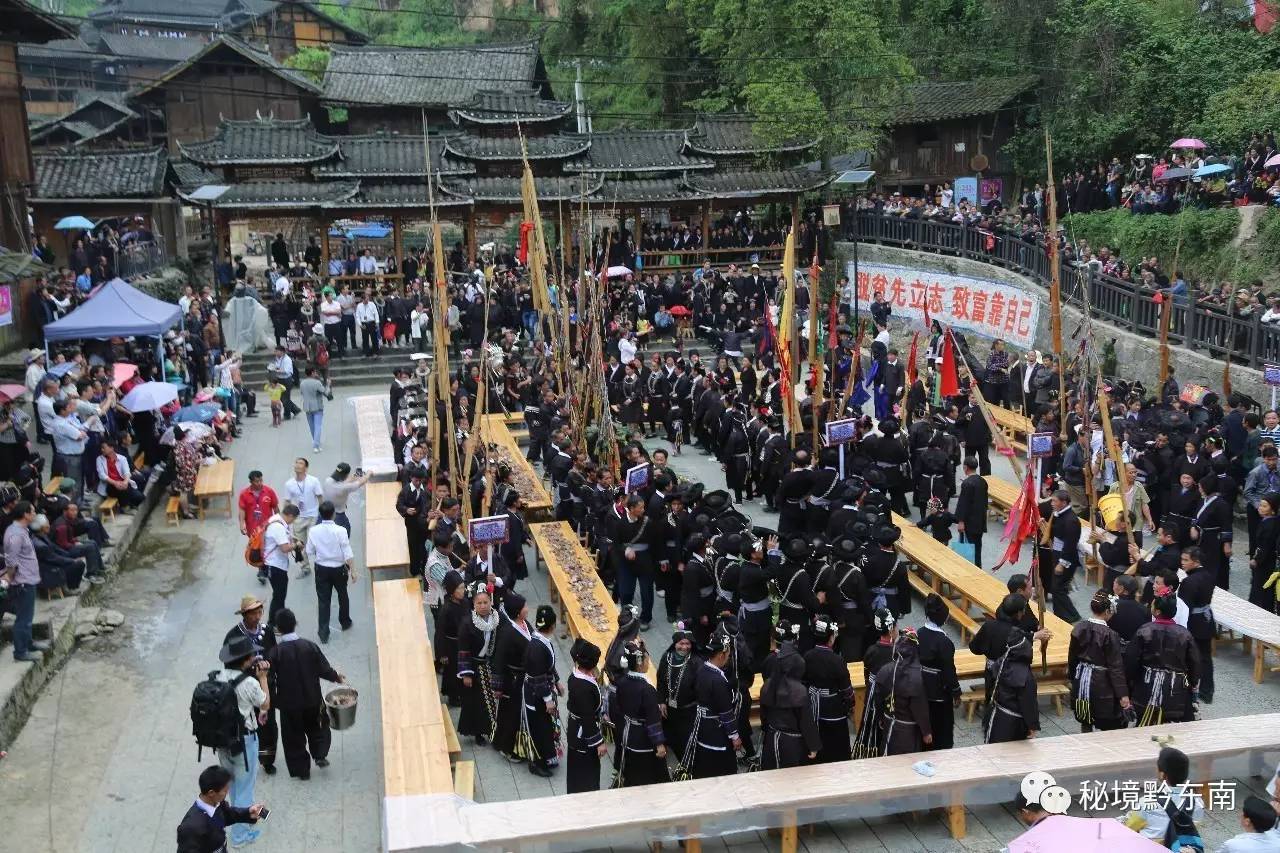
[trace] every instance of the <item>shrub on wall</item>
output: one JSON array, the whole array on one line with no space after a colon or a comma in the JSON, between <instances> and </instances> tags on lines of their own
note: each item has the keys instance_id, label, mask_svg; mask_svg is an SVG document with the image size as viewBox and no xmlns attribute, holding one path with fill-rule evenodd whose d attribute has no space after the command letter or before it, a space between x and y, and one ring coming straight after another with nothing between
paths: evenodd
<instances>
[{"instance_id":1,"label":"shrub on wall","mask_svg":"<svg viewBox=\"0 0 1280 853\"><path fill-rule=\"evenodd\" d=\"M1143 257L1156 256L1166 270L1172 270L1176 254L1179 269L1188 277L1210 280L1236 277L1249 257L1249 250L1238 252L1231 244L1239 225L1239 213L1233 208L1204 210L1187 210L1175 215L1134 215L1124 209L1072 215L1064 219L1069 239L1087 242L1095 252L1103 246L1109 247L1127 262L1135 264ZM1268 213L1264 220L1275 219L1275 213Z\"/></svg>"}]
</instances>

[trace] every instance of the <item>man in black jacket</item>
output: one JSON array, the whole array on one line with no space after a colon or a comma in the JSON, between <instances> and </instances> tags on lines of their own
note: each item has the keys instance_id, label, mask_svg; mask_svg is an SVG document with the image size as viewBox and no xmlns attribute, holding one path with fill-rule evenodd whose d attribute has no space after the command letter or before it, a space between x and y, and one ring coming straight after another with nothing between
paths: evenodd
<instances>
[{"instance_id":1,"label":"man in black jacket","mask_svg":"<svg viewBox=\"0 0 1280 853\"><path fill-rule=\"evenodd\" d=\"M1081 530L1080 519L1072 510L1070 497L1066 491L1060 490L1054 493L1050 501L1051 513L1049 520L1050 530L1050 548L1041 550L1042 559L1047 549L1049 553L1049 575L1045 578L1045 569L1041 570L1047 588L1052 594L1054 613L1071 625L1080 620L1080 615L1070 598L1070 591L1073 579L1080 562L1079 545Z\"/></svg>"},{"instance_id":2,"label":"man in black jacket","mask_svg":"<svg viewBox=\"0 0 1280 853\"><path fill-rule=\"evenodd\" d=\"M1121 575L1113 581L1113 594L1117 596L1117 600L1112 617L1107 624L1127 642L1131 640L1138 628L1151 621L1150 611L1137 600L1139 583L1137 576Z\"/></svg>"},{"instance_id":3,"label":"man in black jacket","mask_svg":"<svg viewBox=\"0 0 1280 853\"><path fill-rule=\"evenodd\" d=\"M225 803L229 794L232 777L232 773L220 765L213 765L204 769L199 776L200 793L186 813L177 828L177 853L216 853L227 850L226 827L233 824L257 822L264 809L263 805L255 804L247 808L237 808Z\"/></svg>"},{"instance_id":4,"label":"man in black jacket","mask_svg":"<svg viewBox=\"0 0 1280 853\"><path fill-rule=\"evenodd\" d=\"M292 777L306 780L310 778L311 758L321 768L328 766L327 756L331 743L331 735L321 693L320 679L337 683L345 683L345 678L332 667L318 645L296 635L297 621L293 612L286 608L276 613L275 624L280 634L278 644L267 656L276 682L274 701L280 714L281 741L287 766Z\"/></svg>"},{"instance_id":5,"label":"man in black jacket","mask_svg":"<svg viewBox=\"0 0 1280 853\"><path fill-rule=\"evenodd\" d=\"M974 563L980 567L982 563L982 539L987 527L988 487L985 479L977 473L978 460L971 456L966 456L963 462L965 478L961 484L955 514L958 521L958 530L968 543L974 544Z\"/></svg>"}]
</instances>

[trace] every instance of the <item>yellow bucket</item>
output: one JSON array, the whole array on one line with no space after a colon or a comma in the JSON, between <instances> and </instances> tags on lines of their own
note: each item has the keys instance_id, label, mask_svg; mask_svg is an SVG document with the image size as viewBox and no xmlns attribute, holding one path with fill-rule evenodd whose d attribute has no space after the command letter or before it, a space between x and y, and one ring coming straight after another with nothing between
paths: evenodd
<instances>
[{"instance_id":1,"label":"yellow bucket","mask_svg":"<svg viewBox=\"0 0 1280 853\"><path fill-rule=\"evenodd\" d=\"M1108 494L1101 497L1098 501L1098 508L1102 516L1105 528L1114 529L1121 519L1124 511L1124 500L1119 494Z\"/></svg>"}]
</instances>

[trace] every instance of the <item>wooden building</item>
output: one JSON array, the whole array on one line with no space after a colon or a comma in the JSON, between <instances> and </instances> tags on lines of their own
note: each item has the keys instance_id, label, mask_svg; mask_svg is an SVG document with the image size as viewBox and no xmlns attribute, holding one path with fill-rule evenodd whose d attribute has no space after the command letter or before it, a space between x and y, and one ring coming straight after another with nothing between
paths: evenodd
<instances>
[{"instance_id":1,"label":"wooden building","mask_svg":"<svg viewBox=\"0 0 1280 853\"><path fill-rule=\"evenodd\" d=\"M878 149L873 165L878 186L884 191L901 191L907 195L919 194L925 184L936 185L965 177L987 179L990 187L1001 186L1005 199L1012 190L1013 166L1001 150L1018 126L1037 80L1034 74L953 82L927 82L909 86L890 121L887 141Z\"/></svg>"},{"instance_id":2,"label":"wooden building","mask_svg":"<svg viewBox=\"0 0 1280 853\"><path fill-rule=\"evenodd\" d=\"M92 147L104 143L117 148L122 142L147 147L165 144L163 117L154 109L137 104L129 105L122 96L105 93L90 93L66 116L44 122L33 128L31 138L33 148L42 149L72 146Z\"/></svg>"},{"instance_id":3,"label":"wooden building","mask_svg":"<svg viewBox=\"0 0 1280 853\"><path fill-rule=\"evenodd\" d=\"M306 75L284 66L270 54L232 36L220 36L187 61L170 69L166 74L133 94L132 100L138 107L154 109L162 116L170 154L178 154L181 144L213 137L224 121L247 121L261 117L280 120L314 119L324 123L327 114L319 105L319 87Z\"/></svg>"},{"instance_id":4,"label":"wooden building","mask_svg":"<svg viewBox=\"0 0 1280 853\"><path fill-rule=\"evenodd\" d=\"M333 47L323 83L323 102L328 106L346 108L348 116L346 131L353 134L380 132L422 134L423 111L432 130L447 129L451 124L449 110L466 105L481 91L537 91L543 98L553 97L537 41L510 44L415 49L381 46Z\"/></svg>"}]
</instances>

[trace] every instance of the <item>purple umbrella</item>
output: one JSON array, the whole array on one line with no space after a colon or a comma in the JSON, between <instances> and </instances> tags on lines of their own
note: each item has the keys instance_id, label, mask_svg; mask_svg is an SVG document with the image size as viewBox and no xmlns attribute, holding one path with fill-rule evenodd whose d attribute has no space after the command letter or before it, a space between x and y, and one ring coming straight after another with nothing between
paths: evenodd
<instances>
[{"instance_id":1,"label":"purple umbrella","mask_svg":"<svg viewBox=\"0 0 1280 853\"><path fill-rule=\"evenodd\" d=\"M1173 149L1187 148L1188 149L1203 149L1207 147L1206 143L1198 139L1192 138L1181 138L1171 143L1169 147Z\"/></svg>"}]
</instances>

